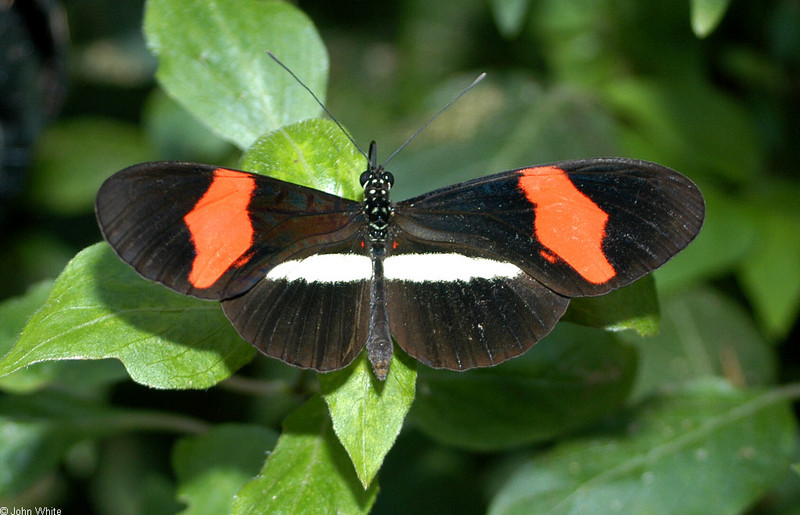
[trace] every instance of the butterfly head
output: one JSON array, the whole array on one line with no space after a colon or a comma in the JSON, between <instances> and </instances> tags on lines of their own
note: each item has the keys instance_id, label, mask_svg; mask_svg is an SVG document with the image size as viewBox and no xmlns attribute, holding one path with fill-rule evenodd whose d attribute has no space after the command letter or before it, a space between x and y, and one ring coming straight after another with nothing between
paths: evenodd
<instances>
[{"instance_id":1,"label":"butterfly head","mask_svg":"<svg viewBox=\"0 0 800 515\"><path fill-rule=\"evenodd\" d=\"M377 157L376 142L372 140L369 150L368 162L369 161L368 169L361 173L359 181L364 190L365 200L367 203L371 199L377 199L384 198L388 206L389 192L394 182L394 178L392 174L384 169L382 165L377 165Z\"/></svg>"},{"instance_id":2,"label":"butterfly head","mask_svg":"<svg viewBox=\"0 0 800 515\"><path fill-rule=\"evenodd\" d=\"M393 174L387 171L382 167L374 169L369 169L363 172L360 177L360 183L365 191L365 197L369 195L369 191L374 190L378 193L382 192L387 196L394 182Z\"/></svg>"},{"instance_id":3,"label":"butterfly head","mask_svg":"<svg viewBox=\"0 0 800 515\"><path fill-rule=\"evenodd\" d=\"M392 174L385 170L383 166L377 164L377 146L375 141L372 141L369 148L368 161L368 168L361 175L359 180L361 185L365 190L365 197L367 189L386 190L386 196L394 182L394 178Z\"/></svg>"}]
</instances>

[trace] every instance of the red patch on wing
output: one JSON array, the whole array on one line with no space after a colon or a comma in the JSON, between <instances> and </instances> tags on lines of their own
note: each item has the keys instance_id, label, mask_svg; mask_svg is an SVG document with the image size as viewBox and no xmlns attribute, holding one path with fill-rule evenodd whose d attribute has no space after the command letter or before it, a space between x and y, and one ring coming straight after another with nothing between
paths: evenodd
<instances>
[{"instance_id":1,"label":"red patch on wing","mask_svg":"<svg viewBox=\"0 0 800 515\"><path fill-rule=\"evenodd\" d=\"M189 277L190 283L197 288L209 288L253 245L253 230L247 209L256 186L253 177L248 174L220 168L215 170L213 181L207 191L190 212L183 217L190 231L195 248L196 254Z\"/></svg>"},{"instance_id":2,"label":"red patch on wing","mask_svg":"<svg viewBox=\"0 0 800 515\"><path fill-rule=\"evenodd\" d=\"M595 284L607 282L615 276L616 272L609 262L602 249L608 215L590 199L575 187L563 170L555 167L535 167L521 171L519 186L535 209L534 235L542 245L572 267L586 280Z\"/></svg>"}]
</instances>

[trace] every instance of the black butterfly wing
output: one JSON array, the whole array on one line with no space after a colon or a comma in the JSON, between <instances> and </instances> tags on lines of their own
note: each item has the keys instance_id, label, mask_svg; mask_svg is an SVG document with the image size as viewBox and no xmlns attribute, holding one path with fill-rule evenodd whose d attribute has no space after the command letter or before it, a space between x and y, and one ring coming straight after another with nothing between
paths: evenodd
<instances>
[{"instance_id":1,"label":"black butterfly wing","mask_svg":"<svg viewBox=\"0 0 800 515\"><path fill-rule=\"evenodd\" d=\"M523 353L549 333L566 309L570 299L554 292L516 266L468 248L409 240L400 236L395 240L399 246L385 260L385 275L391 333L400 347L427 366L456 370L492 366Z\"/></svg>"},{"instance_id":2,"label":"black butterfly wing","mask_svg":"<svg viewBox=\"0 0 800 515\"><path fill-rule=\"evenodd\" d=\"M323 371L342 368L358 354L366 340L368 319L363 315L368 297L369 261L361 247L362 204L326 193L264 176L192 163L161 162L141 164L126 169L109 178L99 190L95 210L103 234L119 256L143 276L183 293L207 299L222 300L223 311L243 338L268 355L301 367ZM329 273L314 277L314 259L318 256L360 258L364 266L357 279L352 274L339 281ZM332 272L328 262L320 270Z\"/></svg>"},{"instance_id":3,"label":"black butterfly wing","mask_svg":"<svg viewBox=\"0 0 800 515\"><path fill-rule=\"evenodd\" d=\"M593 159L565 162L506 172L445 188L397 204L392 231L393 248L386 260L387 290L392 331L400 346L415 358L434 367L458 370L493 365L522 353L547 334L565 311L569 297L601 294L629 283L658 267L686 246L699 232L704 216L704 199L695 185L681 174L655 164L627 159ZM413 258L416 264L393 273L392 264ZM436 267L439 272L425 274Z\"/></svg>"},{"instance_id":4,"label":"black butterfly wing","mask_svg":"<svg viewBox=\"0 0 800 515\"><path fill-rule=\"evenodd\" d=\"M294 365L322 372L340 369L349 364L363 348L367 340L369 321L369 289L371 274L371 259L359 251L361 246L346 242L341 246L328 248L323 253L282 263L273 269L246 294L222 302L223 310L245 340L250 341L265 354Z\"/></svg>"},{"instance_id":5,"label":"black butterfly wing","mask_svg":"<svg viewBox=\"0 0 800 515\"><path fill-rule=\"evenodd\" d=\"M302 186L259 175L194 163L156 162L132 166L113 175L103 184L96 198L95 211L103 235L118 255L144 277L161 283L179 292L201 298L218 300L237 296L251 289L274 266L288 259L310 255L356 238L361 225L360 203Z\"/></svg>"},{"instance_id":6,"label":"black butterfly wing","mask_svg":"<svg viewBox=\"0 0 800 515\"><path fill-rule=\"evenodd\" d=\"M704 200L697 186L684 176L663 166L638 160L608 158L569 161L506 172L445 188L399 203L394 221L398 237L472 249L516 265L552 290L569 297L599 295L628 284L662 265L689 244L698 234L703 222L705 209Z\"/></svg>"}]
</instances>

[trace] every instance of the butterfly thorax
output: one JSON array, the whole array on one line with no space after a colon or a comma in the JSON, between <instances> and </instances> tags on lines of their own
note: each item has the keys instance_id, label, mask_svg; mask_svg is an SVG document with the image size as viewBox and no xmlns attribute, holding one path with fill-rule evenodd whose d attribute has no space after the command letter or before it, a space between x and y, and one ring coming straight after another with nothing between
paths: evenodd
<instances>
[{"instance_id":1,"label":"butterfly thorax","mask_svg":"<svg viewBox=\"0 0 800 515\"><path fill-rule=\"evenodd\" d=\"M369 168L361 174L360 181L364 191L364 212L367 218L368 225L367 240L373 250L382 251L387 237L389 221L394 211L390 201L390 191L394 181L393 175L382 167L376 166L374 162L374 155L371 154Z\"/></svg>"}]
</instances>

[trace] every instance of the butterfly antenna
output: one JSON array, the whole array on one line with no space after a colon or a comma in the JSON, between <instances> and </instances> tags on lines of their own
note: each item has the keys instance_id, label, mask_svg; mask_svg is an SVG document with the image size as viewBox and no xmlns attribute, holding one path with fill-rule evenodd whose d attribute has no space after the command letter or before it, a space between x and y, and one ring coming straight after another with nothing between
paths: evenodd
<instances>
[{"instance_id":1,"label":"butterfly antenna","mask_svg":"<svg viewBox=\"0 0 800 515\"><path fill-rule=\"evenodd\" d=\"M474 81L460 92L424 124L413 134L383 162L383 167L397 154L403 149L427 127L465 94L478 84L482 80L485 78L486 74L485 72L479 75Z\"/></svg>"},{"instance_id":2,"label":"butterfly antenna","mask_svg":"<svg viewBox=\"0 0 800 515\"><path fill-rule=\"evenodd\" d=\"M363 156L368 159L367 155L338 121L323 103L307 85L289 68L270 51L267 49L267 54L279 65L293 77L297 83L299 83L312 97L330 118L342 131L345 135Z\"/></svg>"}]
</instances>

